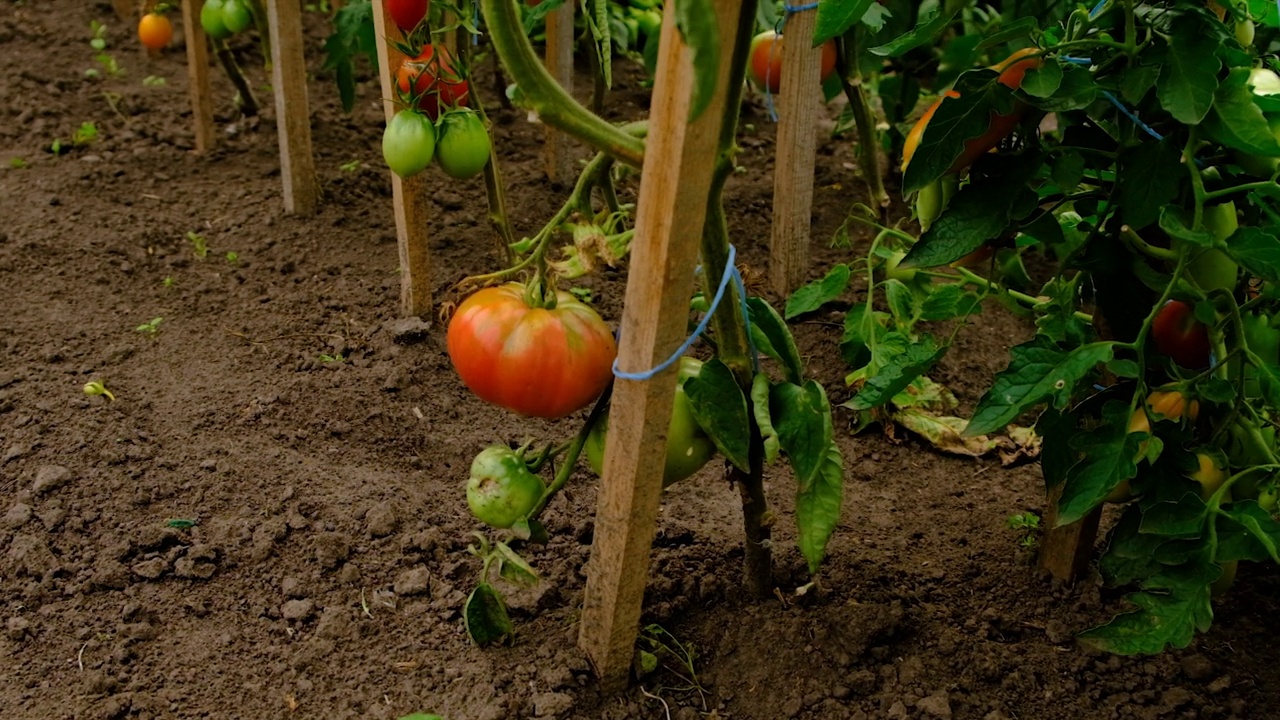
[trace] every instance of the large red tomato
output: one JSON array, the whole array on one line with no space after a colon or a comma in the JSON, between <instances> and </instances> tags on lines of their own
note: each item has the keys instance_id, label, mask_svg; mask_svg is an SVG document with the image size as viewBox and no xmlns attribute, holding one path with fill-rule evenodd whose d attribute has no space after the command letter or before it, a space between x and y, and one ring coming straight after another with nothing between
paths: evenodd
<instances>
[{"instance_id":1,"label":"large red tomato","mask_svg":"<svg viewBox=\"0 0 1280 720\"><path fill-rule=\"evenodd\" d=\"M1193 305L1177 300L1170 300L1158 311L1151 328L1151 336L1159 351L1173 359L1176 364L1188 369L1197 370L1209 367L1211 350L1207 327L1196 319Z\"/></svg>"},{"instance_id":2,"label":"large red tomato","mask_svg":"<svg viewBox=\"0 0 1280 720\"><path fill-rule=\"evenodd\" d=\"M760 33L753 38L750 49L749 72L756 85L776 94L780 89L782 66L782 36L771 30ZM820 80L825 81L836 68L836 47L834 41L828 41L821 48Z\"/></svg>"},{"instance_id":3,"label":"large red tomato","mask_svg":"<svg viewBox=\"0 0 1280 720\"><path fill-rule=\"evenodd\" d=\"M401 93L417 95L417 108L434 120L439 116L442 107L466 106L469 90L468 82L459 74L447 49L442 46L426 45L417 57L405 59L397 71L397 84Z\"/></svg>"},{"instance_id":4,"label":"large red tomato","mask_svg":"<svg viewBox=\"0 0 1280 720\"><path fill-rule=\"evenodd\" d=\"M396 26L407 34L416 28L426 15L429 7L428 0L384 0L386 9Z\"/></svg>"},{"instance_id":5,"label":"large red tomato","mask_svg":"<svg viewBox=\"0 0 1280 720\"><path fill-rule=\"evenodd\" d=\"M448 327L447 346L451 361L464 383L481 399L530 417L558 418L587 406L601 394L610 381L617 350L612 333L595 311L566 292L558 292L555 308L532 308L525 302L525 287L517 282L483 289L468 297L457 309Z\"/></svg>"}]
</instances>

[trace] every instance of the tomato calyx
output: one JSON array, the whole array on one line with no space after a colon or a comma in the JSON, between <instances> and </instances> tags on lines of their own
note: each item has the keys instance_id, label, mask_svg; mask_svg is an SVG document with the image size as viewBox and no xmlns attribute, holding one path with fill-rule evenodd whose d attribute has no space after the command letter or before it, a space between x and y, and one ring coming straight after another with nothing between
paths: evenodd
<instances>
[{"instance_id":1,"label":"tomato calyx","mask_svg":"<svg viewBox=\"0 0 1280 720\"><path fill-rule=\"evenodd\" d=\"M557 293L554 287L549 287L544 275L540 274L525 286L523 298L527 306L531 308L538 308L550 310L555 308L558 303Z\"/></svg>"}]
</instances>

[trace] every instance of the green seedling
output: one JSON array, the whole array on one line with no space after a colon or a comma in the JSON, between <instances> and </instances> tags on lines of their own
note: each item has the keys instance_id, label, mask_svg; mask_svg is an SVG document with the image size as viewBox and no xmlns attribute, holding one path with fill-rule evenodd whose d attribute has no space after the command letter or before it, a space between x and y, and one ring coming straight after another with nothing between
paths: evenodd
<instances>
[{"instance_id":1,"label":"green seedling","mask_svg":"<svg viewBox=\"0 0 1280 720\"><path fill-rule=\"evenodd\" d=\"M661 665L685 682L685 686L669 688L676 691L696 691L705 703L705 689L698 680L695 668L697 653L691 644L682 643L664 628L656 624L652 624L643 628L638 642L642 645L639 653L640 671L651 673Z\"/></svg>"},{"instance_id":2,"label":"green seedling","mask_svg":"<svg viewBox=\"0 0 1280 720\"><path fill-rule=\"evenodd\" d=\"M339 354L334 355L326 354L320 354L318 358L320 362L326 363L345 362L346 358L345 355Z\"/></svg>"},{"instance_id":3,"label":"green seedling","mask_svg":"<svg viewBox=\"0 0 1280 720\"><path fill-rule=\"evenodd\" d=\"M21 157L14 157L10 159L9 164L12 169L22 169L28 166L27 162Z\"/></svg>"},{"instance_id":4,"label":"green seedling","mask_svg":"<svg viewBox=\"0 0 1280 720\"><path fill-rule=\"evenodd\" d=\"M156 317L148 322L136 327L134 331L154 337L159 333L159 327L163 320L163 317Z\"/></svg>"},{"instance_id":5,"label":"green seedling","mask_svg":"<svg viewBox=\"0 0 1280 720\"><path fill-rule=\"evenodd\" d=\"M1018 513L1008 517L1006 521L1007 527L1020 533L1020 537L1017 544L1024 549L1034 549L1038 543L1037 536L1040 525L1040 517L1033 513Z\"/></svg>"},{"instance_id":6,"label":"green seedling","mask_svg":"<svg viewBox=\"0 0 1280 720\"><path fill-rule=\"evenodd\" d=\"M340 169L345 172L353 172L360 168L361 162L360 160L354 160L340 165Z\"/></svg>"},{"instance_id":7,"label":"green seedling","mask_svg":"<svg viewBox=\"0 0 1280 720\"><path fill-rule=\"evenodd\" d=\"M167 288L171 288L176 285L176 281L171 277L165 277L161 283L162 287Z\"/></svg>"},{"instance_id":8,"label":"green seedling","mask_svg":"<svg viewBox=\"0 0 1280 720\"><path fill-rule=\"evenodd\" d=\"M96 53L95 60L109 76L117 76L123 74L123 71L113 56L105 52L107 45L107 26L93 19L90 24L92 36L89 44ZM85 72L86 77L99 77L99 72L95 69L90 69Z\"/></svg>"},{"instance_id":9,"label":"green seedling","mask_svg":"<svg viewBox=\"0 0 1280 720\"><path fill-rule=\"evenodd\" d=\"M142 84L147 87L154 87L163 86L167 84L166 78L159 76L152 75L142 79Z\"/></svg>"},{"instance_id":10,"label":"green seedling","mask_svg":"<svg viewBox=\"0 0 1280 720\"><path fill-rule=\"evenodd\" d=\"M112 392L106 388L102 381L96 380L86 383L83 388L83 392L87 395L92 396L104 396L110 401L114 401L115 397Z\"/></svg>"},{"instance_id":11,"label":"green seedling","mask_svg":"<svg viewBox=\"0 0 1280 720\"><path fill-rule=\"evenodd\" d=\"M203 236L197 233L189 231L186 235L187 239L192 243L195 256L202 261L207 257L209 250L207 239Z\"/></svg>"},{"instance_id":12,"label":"green seedling","mask_svg":"<svg viewBox=\"0 0 1280 720\"><path fill-rule=\"evenodd\" d=\"M98 129L95 123L87 121L81 124L74 134L72 140L74 145L78 147L86 145L98 139L99 133Z\"/></svg>"},{"instance_id":13,"label":"green seedling","mask_svg":"<svg viewBox=\"0 0 1280 720\"><path fill-rule=\"evenodd\" d=\"M225 256L228 263L233 264L237 263L239 260L239 256L237 252L232 251L228 251Z\"/></svg>"}]
</instances>

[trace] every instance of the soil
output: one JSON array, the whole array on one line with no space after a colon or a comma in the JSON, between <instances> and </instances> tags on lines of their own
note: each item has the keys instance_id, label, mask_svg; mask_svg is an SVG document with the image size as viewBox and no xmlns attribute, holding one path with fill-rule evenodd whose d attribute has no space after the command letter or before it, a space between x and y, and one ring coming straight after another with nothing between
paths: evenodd
<instances>
[{"instance_id":1,"label":"soil","mask_svg":"<svg viewBox=\"0 0 1280 720\"><path fill-rule=\"evenodd\" d=\"M1277 614L1280 579L1272 568L1246 566L1234 590L1217 605L1215 626L1185 649L1150 658L1099 656L1072 639L1125 607L1093 579L1062 588L1041 575L1005 524L1008 515L1044 508L1039 468L941 455L913 439L837 433L847 466L844 510L817 593L793 594L808 579L788 520L775 529L778 597L753 603L740 592L742 544L737 494L713 467L664 494L642 623L659 626L692 654L692 671L666 654L661 668L619 695L602 695L575 641L595 506L595 478L582 470L546 514L550 543L527 554L544 580L537 589L508 595L519 635L512 647L477 649L468 643L459 611L479 568L466 548L475 529L461 492L472 456L490 442L565 438L582 418L530 422L479 402L455 378L435 318L399 319L397 261L389 177L379 155L382 109L367 69L354 113L342 114L321 50L328 20L308 12L307 35L314 148L325 199L315 217L285 216L268 79L249 39L234 44L265 109L260 119L239 118L224 74L213 74L219 147L205 156L194 155L182 41L150 58L106 2L6 2L0 17L0 277L10 304L0 330L0 505L1 705L4 718L394 718L424 710L455 720L515 718L958 718L1280 718L1279 653L1259 636ZM500 267L479 181L453 182L433 169L433 287L440 301L459 277ZM773 129L762 101L752 98L744 114L741 165L726 195L735 239L752 278L765 272L772 199ZM541 175L542 130L518 110L497 110L496 128L517 232L532 233L566 195ZM855 249L825 246L862 194L849 142L823 133L817 173L814 276L866 249L866 233L854 230ZM964 332L935 375L971 407L1010 346L1032 332L1023 321L992 310ZM842 307L795 325L801 351L835 403L849 398L838 348ZM608 105L612 118L641 117L648 104L637 73L624 70ZM625 273L609 271L584 281L608 321L618 319ZM108 24L109 50L126 74L93 80L90 20ZM775 466L768 475L770 497L782 519L791 514L791 475ZM89 120L98 139L57 157L47 150ZM115 401L81 392L92 379L104 382Z\"/></svg>"}]
</instances>

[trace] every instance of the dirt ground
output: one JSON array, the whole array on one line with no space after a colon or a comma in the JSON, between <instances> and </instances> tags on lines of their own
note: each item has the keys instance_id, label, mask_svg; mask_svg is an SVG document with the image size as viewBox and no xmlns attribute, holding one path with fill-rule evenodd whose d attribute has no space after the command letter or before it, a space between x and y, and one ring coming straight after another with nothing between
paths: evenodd
<instances>
[{"instance_id":1,"label":"dirt ground","mask_svg":"<svg viewBox=\"0 0 1280 720\"><path fill-rule=\"evenodd\" d=\"M595 479L583 470L549 509L550 545L528 554L545 579L539 589L510 596L519 638L513 647L481 650L468 644L459 611L478 566L465 549L477 525L464 506L463 487L471 457L490 442L567 437L582 418L532 423L481 403L463 388L448 363L438 322L397 318L398 276L389 180L379 152L382 119L375 83L365 82L354 114L342 115L330 77L320 69L327 20L312 12L307 20L315 153L325 200L314 218L285 216L268 79L247 40L235 44L266 109L258 122L237 117L224 75L214 74L220 145L206 157L194 155L181 40L158 57L142 56L132 33L102 2L4 0L0 15L0 277L9 308L0 325L0 587L0 715L9 720L56 718L389 718L427 710L454 720L521 718L945 719L1280 718L1280 655L1264 636L1280 595L1275 569L1249 566L1217 609L1216 626L1186 649L1151 658L1110 658L1077 647L1072 636L1124 607L1120 598L1089 581L1062 589L1037 573L1004 519L1044 505L1038 469L938 455L911 438L896 445L874 433L838 438L847 462L845 510L823 576L825 593L798 601L788 592L807 580L789 521L780 524L774 544L781 598L752 604L739 592L742 546L737 495L712 468L665 493L643 616L692 649L699 690L674 662L617 697L600 694L575 643L595 498ZM437 298L464 274L497 269L480 180L454 183L432 169L437 187L431 221ZM734 236L747 266L764 271L772 195L773 128L757 99L743 117L741 172L727 191ZM531 234L565 196L540 176L541 131L518 110L494 113L516 228ZM1011 345L1032 331L1020 321L991 311L964 333L936 375L971 406ZM825 245L860 194L848 141L823 138L819 159L813 275L857 252ZM803 354L836 403L845 400L837 308L796 326ZM91 80L90 20L102 21L123 76ZM646 94L634 73L625 73L609 105L613 118L643 116ZM617 322L625 275L611 272L587 281L606 320ZM787 518L793 491L788 471L774 468L768 480L772 503ZM59 157L47 150L90 120L100 137ZM104 381L115 402L81 392L91 379ZM206 238L208 254L198 259L189 231Z\"/></svg>"}]
</instances>

